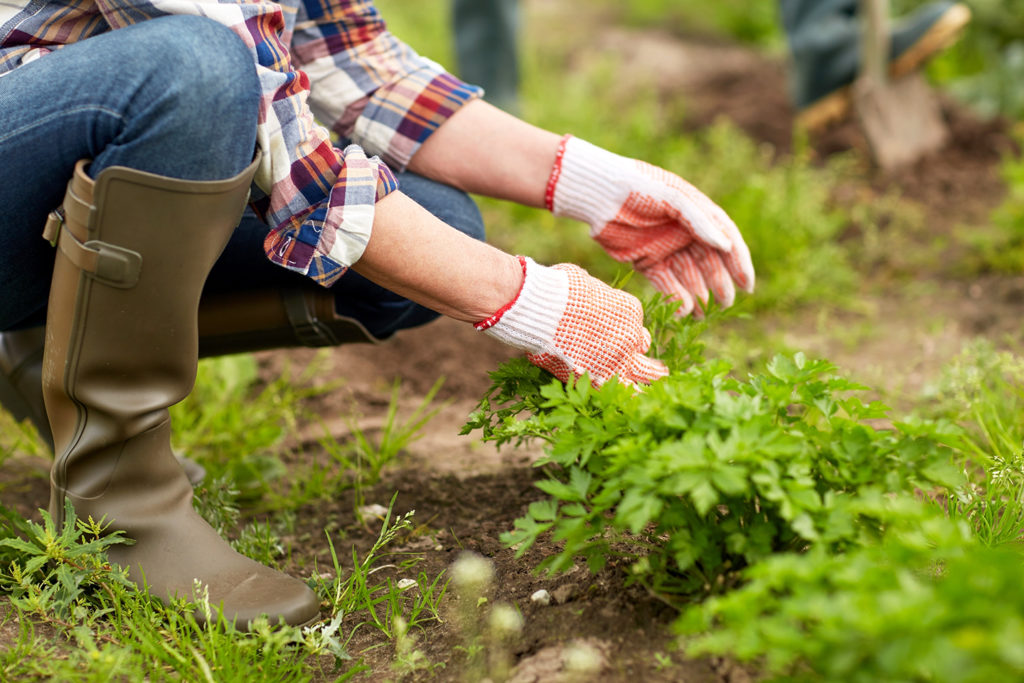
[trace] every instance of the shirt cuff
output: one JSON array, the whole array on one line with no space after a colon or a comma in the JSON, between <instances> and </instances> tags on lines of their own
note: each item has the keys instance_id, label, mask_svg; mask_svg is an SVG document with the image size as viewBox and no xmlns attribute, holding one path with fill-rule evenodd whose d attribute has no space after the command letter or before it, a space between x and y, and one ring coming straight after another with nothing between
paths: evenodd
<instances>
[{"instance_id":1,"label":"shirt cuff","mask_svg":"<svg viewBox=\"0 0 1024 683\"><path fill-rule=\"evenodd\" d=\"M360 259L370 238L374 220L376 202L399 187L393 172L377 157L368 157L358 145L350 145L343 151L344 165L326 201L320 203L303 216L294 218L270 232L264 243L265 252L271 261L288 269L304 274L325 287L333 285L351 265Z\"/></svg>"}]
</instances>

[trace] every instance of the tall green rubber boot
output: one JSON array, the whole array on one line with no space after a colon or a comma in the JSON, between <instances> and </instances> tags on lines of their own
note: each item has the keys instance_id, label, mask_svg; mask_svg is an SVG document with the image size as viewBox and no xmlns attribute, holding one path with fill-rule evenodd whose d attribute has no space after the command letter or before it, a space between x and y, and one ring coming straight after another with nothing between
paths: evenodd
<instances>
[{"instance_id":1,"label":"tall green rubber boot","mask_svg":"<svg viewBox=\"0 0 1024 683\"><path fill-rule=\"evenodd\" d=\"M256 164L234 178L220 181L181 181L119 167L105 168L94 181L87 176L85 162L78 163L63 204L64 219L48 221L46 237L57 240L58 247L49 301L42 375L43 394L55 446L55 460L51 473L50 514L62 526L65 500L71 501L79 517L103 518L136 542L132 545L114 545L108 554L112 561L128 568L130 578L160 598L193 597L195 580L207 590L212 607L243 630L261 614L296 626L318 618L318 598L303 582L263 566L235 552L192 508L192 488L170 447L169 406L185 398L194 385L197 363L197 309L204 280L241 216Z\"/></svg>"}]
</instances>

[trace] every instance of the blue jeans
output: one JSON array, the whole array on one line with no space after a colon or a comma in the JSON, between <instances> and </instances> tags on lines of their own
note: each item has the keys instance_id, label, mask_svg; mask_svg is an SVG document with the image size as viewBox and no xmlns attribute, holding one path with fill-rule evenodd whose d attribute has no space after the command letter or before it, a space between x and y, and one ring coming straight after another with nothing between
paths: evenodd
<instances>
[{"instance_id":1,"label":"blue jeans","mask_svg":"<svg viewBox=\"0 0 1024 683\"><path fill-rule=\"evenodd\" d=\"M177 16L151 20L72 44L0 77L0 293L0 331L43 324L55 252L40 236L48 212L60 204L77 160L91 159L90 173L95 176L106 167L117 165L181 179L210 180L234 176L250 163L254 149L260 88L251 56L241 41L228 29L206 18ZM296 284L318 286L267 261L260 246L268 228L252 215L247 215L211 276L211 286L223 290ZM437 316L349 272L334 287L340 312L358 317L379 337ZM482 222L473 200L459 191L406 174L403 186L413 198L476 237L482 237Z\"/></svg>"}]
</instances>

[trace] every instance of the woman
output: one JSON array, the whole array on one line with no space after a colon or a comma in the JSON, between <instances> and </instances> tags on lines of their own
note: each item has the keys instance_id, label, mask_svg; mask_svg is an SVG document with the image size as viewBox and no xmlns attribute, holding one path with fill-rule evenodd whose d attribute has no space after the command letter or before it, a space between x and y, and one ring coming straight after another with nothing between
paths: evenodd
<instances>
[{"instance_id":1,"label":"woman","mask_svg":"<svg viewBox=\"0 0 1024 683\"><path fill-rule=\"evenodd\" d=\"M750 291L754 278L747 247L724 212L682 179L666 171L533 127L481 101L479 89L462 83L391 36L371 1L214 2L171 0L84 0L75 6L17 1L0 9L0 196L7 210L0 219L0 275L8 295L0 307L0 330L32 330L45 322L45 350L40 374L56 457L51 476L51 514L62 524L65 500L82 516L104 517L136 543L112 548L111 558L159 597L190 596L197 580L226 618L245 628L258 614L297 625L318 617L316 598L303 583L237 555L192 509L190 482L170 450L167 408L191 391L198 354L196 317L205 280L213 272L204 298L263 290L329 291L335 308L325 316L309 316L303 334L330 341L334 317L374 337L442 314L462 320L519 349L564 381L587 373L595 385L613 376L640 386L666 374L663 364L646 356L650 341L638 300L567 264L549 267L499 251L465 233L480 235L478 215L457 209L460 232L435 215L469 200L451 188L539 206L590 224L592 236L617 260L631 263L689 314L712 293L725 306L733 301L736 286ZM402 191L401 174L408 173L419 204ZM344 141L339 149L314 114ZM304 314L285 316L298 331ZM42 224L57 256L38 235ZM7 395L20 391L7 374Z\"/></svg>"}]
</instances>

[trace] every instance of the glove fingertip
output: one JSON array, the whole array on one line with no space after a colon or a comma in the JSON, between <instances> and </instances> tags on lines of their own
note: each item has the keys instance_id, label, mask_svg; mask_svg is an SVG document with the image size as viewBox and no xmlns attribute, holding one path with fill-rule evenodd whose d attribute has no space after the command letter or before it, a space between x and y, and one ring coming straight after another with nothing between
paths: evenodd
<instances>
[{"instance_id":1,"label":"glove fingertip","mask_svg":"<svg viewBox=\"0 0 1024 683\"><path fill-rule=\"evenodd\" d=\"M669 375L669 369L662 361L642 355L638 354L635 359L631 380L636 383L649 384L657 380Z\"/></svg>"},{"instance_id":2,"label":"glove fingertip","mask_svg":"<svg viewBox=\"0 0 1024 683\"><path fill-rule=\"evenodd\" d=\"M747 273L745 273L746 276L744 286L742 286L743 291L747 293L753 293L755 286L755 275L752 269Z\"/></svg>"},{"instance_id":3,"label":"glove fingertip","mask_svg":"<svg viewBox=\"0 0 1024 683\"><path fill-rule=\"evenodd\" d=\"M711 225L706 225L700 230L701 236L706 244L716 249L724 252L728 252L732 251L733 247L732 241L725 232L713 224Z\"/></svg>"}]
</instances>

